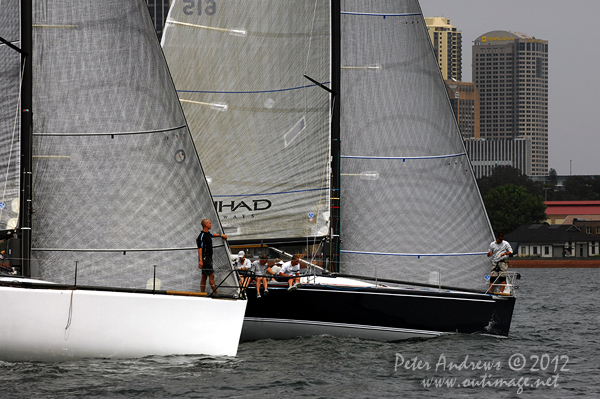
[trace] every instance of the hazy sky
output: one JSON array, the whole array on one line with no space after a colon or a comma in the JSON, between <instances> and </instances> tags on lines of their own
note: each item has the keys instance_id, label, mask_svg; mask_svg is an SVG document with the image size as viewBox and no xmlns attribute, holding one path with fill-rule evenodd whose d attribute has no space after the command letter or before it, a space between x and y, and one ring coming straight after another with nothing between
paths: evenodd
<instances>
[{"instance_id":1,"label":"hazy sky","mask_svg":"<svg viewBox=\"0 0 600 399\"><path fill-rule=\"evenodd\" d=\"M596 21L600 13L600 0L571 0L567 1L549 0L419 0L425 17L441 16L451 20L452 25L462 32L462 81L472 81L471 57L473 41L482 34L495 30L504 30L523 33L544 40L548 40L549 56L549 168L554 168L559 175L600 175L600 131L599 127L600 109L600 57L597 44Z\"/></svg>"}]
</instances>

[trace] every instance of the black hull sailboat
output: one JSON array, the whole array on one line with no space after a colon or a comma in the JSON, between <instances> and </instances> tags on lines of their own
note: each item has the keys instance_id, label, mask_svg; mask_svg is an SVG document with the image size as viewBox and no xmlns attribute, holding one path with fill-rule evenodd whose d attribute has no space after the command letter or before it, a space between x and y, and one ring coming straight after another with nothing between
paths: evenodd
<instances>
[{"instance_id":1,"label":"black hull sailboat","mask_svg":"<svg viewBox=\"0 0 600 399\"><path fill-rule=\"evenodd\" d=\"M291 293L273 283L268 295L257 300L255 287L248 288L249 299L242 339L279 338L317 334L328 334L390 340L458 332L508 336L515 301L514 290L508 295L488 294L490 263L485 255L494 237L417 0L300 0L292 2L232 0L195 7L184 1L173 2L161 42L193 137L197 145L224 229L232 243L256 256L262 251L281 258L275 250L284 250L322 268L309 267L301 287Z\"/></svg>"},{"instance_id":2,"label":"black hull sailboat","mask_svg":"<svg viewBox=\"0 0 600 399\"><path fill-rule=\"evenodd\" d=\"M249 290L248 295L249 302L242 331L242 341L265 339L285 339L299 336L324 335L391 341L413 338L426 338L448 333L482 334L508 336L515 302L514 296L497 296L473 293L416 289L402 289L378 287L357 287L327 284L327 278L334 283L335 278L320 277L319 284L307 284L292 292L287 292L287 284L269 286L269 294L257 300L255 290Z\"/></svg>"}]
</instances>

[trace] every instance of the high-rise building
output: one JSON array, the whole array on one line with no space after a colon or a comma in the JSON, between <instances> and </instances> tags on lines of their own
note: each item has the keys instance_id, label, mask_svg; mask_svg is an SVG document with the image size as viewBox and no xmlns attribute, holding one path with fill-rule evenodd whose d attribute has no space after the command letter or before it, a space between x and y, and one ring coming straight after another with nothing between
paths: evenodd
<instances>
[{"instance_id":1,"label":"high-rise building","mask_svg":"<svg viewBox=\"0 0 600 399\"><path fill-rule=\"evenodd\" d=\"M429 34L442 74L445 80L455 79L457 81L462 81L462 32L458 31L457 28L452 26L450 20L442 17L432 17L430 18L425 18L425 22L428 29Z\"/></svg>"},{"instance_id":2,"label":"high-rise building","mask_svg":"<svg viewBox=\"0 0 600 399\"><path fill-rule=\"evenodd\" d=\"M475 84L470 82L457 82L453 80L446 80L445 82L451 104L458 123L459 127L464 139L479 138L480 136L479 126L480 122L480 105L479 92Z\"/></svg>"},{"instance_id":3,"label":"high-rise building","mask_svg":"<svg viewBox=\"0 0 600 399\"><path fill-rule=\"evenodd\" d=\"M171 0L147 0L148 9L149 9L156 32L159 39L161 38L162 34L169 10L171 2Z\"/></svg>"},{"instance_id":4,"label":"high-rise building","mask_svg":"<svg viewBox=\"0 0 600 399\"><path fill-rule=\"evenodd\" d=\"M548 171L548 42L519 33L504 31L491 31L477 38L473 44L472 61L473 79L480 92L480 137L488 140L501 139L515 139L519 137L531 138L531 175L546 175Z\"/></svg>"}]
</instances>

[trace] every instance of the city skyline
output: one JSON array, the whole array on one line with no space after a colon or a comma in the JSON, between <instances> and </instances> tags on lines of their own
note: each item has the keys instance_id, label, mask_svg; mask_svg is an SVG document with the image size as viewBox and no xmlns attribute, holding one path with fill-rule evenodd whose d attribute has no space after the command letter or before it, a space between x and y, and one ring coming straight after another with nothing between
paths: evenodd
<instances>
[{"instance_id":1,"label":"city skyline","mask_svg":"<svg viewBox=\"0 0 600 399\"><path fill-rule=\"evenodd\" d=\"M600 158L597 153L600 146L600 139L594 118L599 109L596 94L600 88L600 80L595 77L597 56L594 51L586 51L584 40L593 37L593 24L586 24L583 17L600 13L600 2L592 0L574 0L567 7L543 0L506 0L499 2L488 0L420 0L424 17L444 17L452 21L452 25L462 32L463 50L462 80L472 82L471 58L473 41L481 35L493 30L504 30L523 33L549 42L549 168L554 168L559 175L600 175Z\"/></svg>"}]
</instances>

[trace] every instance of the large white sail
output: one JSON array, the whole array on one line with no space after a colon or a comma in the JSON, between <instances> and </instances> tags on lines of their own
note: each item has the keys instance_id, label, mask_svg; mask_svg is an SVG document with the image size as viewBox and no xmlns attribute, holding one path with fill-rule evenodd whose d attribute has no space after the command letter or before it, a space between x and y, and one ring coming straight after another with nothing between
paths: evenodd
<instances>
[{"instance_id":1,"label":"large white sail","mask_svg":"<svg viewBox=\"0 0 600 399\"><path fill-rule=\"evenodd\" d=\"M20 47L20 26L19 21L20 9L18 0L11 0L1 3L2 10L0 22L0 36L8 43L0 43L0 101L0 230L14 230L18 225L20 170L20 131L21 127L20 120L21 116L20 101L20 88L21 54L10 46Z\"/></svg>"},{"instance_id":2,"label":"large white sail","mask_svg":"<svg viewBox=\"0 0 600 399\"><path fill-rule=\"evenodd\" d=\"M48 0L34 1L33 18L33 104L34 114L33 161L33 256L39 260L38 277L58 283L145 289L155 274L163 290L198 291L200 286L196 241L204 218L213 219L213 233L221 230L203 173L145 4L141 1L113 1L89 2ZM220 238L216 238L214 260L217 283L229 276L219 293L237 293L235 278L229 274L231 267L228 251Z\"/></svg>"},{"instance_id":3,"label":"large white sail","mask_svg":"<svg viewBox=\"0 0 600 399\"><path fill-rule=\"evenodd\" d=\"M350 274L476 289L484 288L484 277L489 264L484 254L493 238L490 227L446 92L441 74L432 51L418 0L393 1L389 0L373 1L345 0L341 2L341 133L342 138L341 175L341 269Z\"/></svg>"},{"instance_id":4,"label":"large white sail","mask_svg":"<svg viewBox=\"0 0 600 399\"><path fill-rule=\"evenodd\" d=\"M305 78L305 74L320 83L328 85L330 81L330 23L328 2L308 0L287 2L278 0L265 1L227 0L203 2L174 1L167 21L162 44L185 114L198 149L223 226L231 240L243 240L324 236L328 233L329 190L329 162L330 96L328 92Z\"/></svg>"},{"instance_id":5,"label":"large white sail","mask_svg":"<svg viewBox=\"0 0 600 399\"><path fill-rule=\"evenodd\" d=\"M190 2L174 2L163 38L163 47L202 159L210 160L207 174L225 225L241 238L293 237L308 234L307 213L317 216L311 223L324 223L317 231L326 232L327 204L325 195L313 203L296 193L302 189L329 188L326 145L332 145L326 127L330 105L327 91L318 86L293 90L304 86L303 73L330 87L337 73L340 77L339 91L332 96L339 107L340 125L332 121L332 129L339 130L341 183L339 193L335 187L330 209L340 214L340 270L347 274L483 290L489 262L484 255L493 236L430 43L418 0L340 1L340 38L332 29L331 1L306 1L230 1L201 3L204 8L192 7ZM269 199L269 209L258 211L253 200ZM341 61L335 65L332 50L340 46ZM297 140L287 144L288 132L297 132Z\"/></svg>"}]
</instances>

